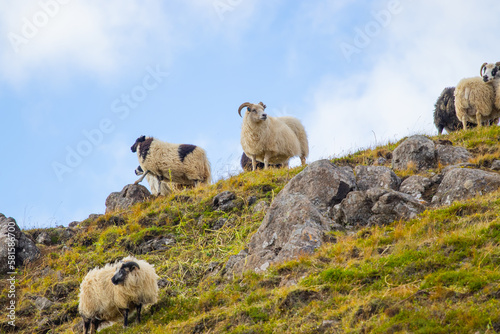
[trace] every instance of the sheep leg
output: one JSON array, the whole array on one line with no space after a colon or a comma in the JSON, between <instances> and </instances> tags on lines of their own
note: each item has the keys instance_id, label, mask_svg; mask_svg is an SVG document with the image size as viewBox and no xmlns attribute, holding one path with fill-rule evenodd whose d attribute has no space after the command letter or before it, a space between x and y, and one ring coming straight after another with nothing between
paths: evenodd
<instances>
[{"instance_id":1,"label":"sheep leg","mask_svg":"<svg viewBox=\"0 0 500 334\"><path fill-rule=\"evenodd\" d=\"M83 318L84 324L84 333L87 334L88 334L88 332L90 328L91 324L91 320L89 319Z\"/></svg>"},{"instance_id":2,"label":"sheep leg","mask_svg":"<svg viewBox=\"0 0 500 334\"><path fill-rule=\"evenodd\" d=\"M300 157L301 161L301 165L304 166L305 166L306 162L306 160L305 156L302 156Z\"/></svg>"},{"instance_id":3,"label":"sheep leg","mask_svg":"<svg viewBox=\"0 0 500 334\"><path fill-rule=\"evenodd\" d=\"M96 334L100 323L100 320L96 319L93 319L91 324L90 333L92 334Z\"/></svg>"},{"instance_id":4,"label":"sheep leg","mask_svg":"<svg viewBox=\"0 0 500 334\"><path fill-rule=\"evenodd\" d=\"M479 112L477 113L476 114L476 119L478 127L482 127L483 126L482 121L482 116Z\"/></svg>"},{"instance_id":5,"label":"sheep leg","mask_svg":"<svg viewBox=\"0 0 500 334\"><path fill-rule=\"evenodd\" d=\"M467 122L465 118L465 115L462 119L463 129L466 130L467 130Z\"/></svg>"},{"instance_id":6,"label":"sheep leg","mask_svg":"<svg viewBox=\"0 0 500 334\"><path fill-rule=\"evenodd\" d=\"M138 183L142 182L145 177L149 172L149 170L147 170L138 180L134 182L135 185L140 184Z\"/></svg>"},{"instance_id":7,"label":"sheep leg","mask_svg":"<svg viewBox=\"0 0 500 334\"><path fill-rule=\"evenodd\" d=\"M142 304L138 304L136 307L137 317L137 322L140 323L141 323L141 316Z\"/></svg>"},{"instance_id":8,"label":"sheep leg","mask_svg":"<svg viewBox=\"0 0 500 334\"><path fill-rule=\"evenodd\" d=\"M124 312L124 327L127 327L128 325L128 319L129 309L125 309Z\"/></svg>"},{"instance_id":9,"label":"sheep leg","mask_svg":"<svg viewBox=\"0 0 500 334\"><path fill-rule=\"evenodd\" d=\"M251 160L252 158L252 171L255 171L257 166L256 158L255 155L252 155Z\"/></svg>"}]
</instances>

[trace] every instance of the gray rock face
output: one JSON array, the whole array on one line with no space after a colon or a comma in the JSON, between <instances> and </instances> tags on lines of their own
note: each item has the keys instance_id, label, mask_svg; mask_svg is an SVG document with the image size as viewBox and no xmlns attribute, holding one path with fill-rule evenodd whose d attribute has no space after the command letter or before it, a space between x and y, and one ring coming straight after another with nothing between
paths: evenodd
<instances>
[{"instance_id":1,"label":"gray rock face","mask_svg":"<svg viewBox=\"0 0 500 334\"><path fill-rule=\"evenodd\" d=\"M425 200L425 194L430 190L434 183L429 178L418 175L414 175L409 177L402 182L400 187L400 191L409 195L420 201L421 200Z\"/></svg>"},{"instance_id":2,"label":"gray rock face","mask_svg":"<svg viewBox=\"0 0 500 334\"><path fill-rule=\"evenodd\" d=\"M361 191L356 191L349 193L345 199L336 207L334 216L335 222L343 226L358 227L362 227L374 225L385 225L400 219L413 219L426 208L412 196L391 189L377 188L371 188L365 192Z\"/></svg>"},{"instance_id":3,"label":"gray rock face","mask_svg":"<svg viewBox=\"0 0 500 334\"><path fill-rule=\"evenodd\" d=\"M458 146L444 145L437 145L436 147L438 159L438 162L443 165L451 165L468 161L472 156L467 149Z\"/></svg>"},{"instance_id":4,"label":"gray rock face","mask_svg":"<svg viewBox=\"0 0 500 334\"><path fill-rule=\"evenodd\" d=\"M340 202L350 190L356 187L354 176L352 169L339 168L327 160L322 160L311 164L289 182L272 203L259 229L253 236L248 246L248 252L230 258L224 269L227 274L235 273L239 274L248 270L253 270L257 272L265 271L273 263L277 263L292 259L303 254L310 254L325 242L325 232L330 231L333 225L332 221L324 216L330 206Z\"/></svg>"},{"instance_id":5,"label":"gray rock face","mask_svg":"<svg viewBox=\"0 0 500 334\"><path fill-rule=\"evenodd\" d=\"M0 245L2 245L0 248L0 274L4 274L8 272L15 271L15 269L30 261L33 261L40 256L40 251L32 240L31 240L22 232L13 218L8 218L4 215L0 213ZM8 257L13 255L12 250L15 252L14 259ZM8 262L13 260L15 264ZM13 236L15 240L11 240Z\"/></svg>"},{"instance_id":6,"label":"gray rock face","mask_svg":"<svg viewBox=\"0 0 500 334\"><path fill-rule=\"evenodd\" d=\"M412 136L407 139L396 148L393 153L392 165L393 169L401 170L405 170L412 166L413 166L418 170L432 169L437 167L437 152L433 141L421 135L415 135L417 136Z\"/></svg>"},{"instance_id":7,"label":"gray rock face","mask_svg":"<svg viewBox=\"0 0 500 334\"><path fill-rule=\"evenodd\" d=\"M54 303L48 299L42 296L35 298L35 305L37 309L41 311L49 309Z\"/></svg>"},{"instance_id":8,"label":"gray rock face","mask_svg":"<svg viewBox=\"0 0 500 334\"><path fill-rule=\"evenodd\" d=\"M236 194L230 191L225 191L221 193L220 193L214 197L213 201L213 205L214 209L224 211L229 211L238 206L235 202L236 198Z\"/></svg>"},{"instance_id":9,"label":"gray rock face","mask_svg":"<svg viewBox=\"0 0 500 334\"><path fill-rule=\"evenodd\" d=\"M461 200L495 191L500 187L500 175L496 173L483 171L478 169L460 168L451 168L446 173L441 183L438 188L436 195L432 198L432 203L436 205L449 205L457 200Z\"/></svg>"},{"instance_id":10,"label":"gray rock face","mask_svg":"<svg viewBox=\"0 0 500 334\"><path fill-rule=\"evenodd\" d=\"M495 171L499 171L500 169L500 160L495 160L492 162L491 169Z\"/></svg>"},{"instance_id":11,"label":"gray rock face","mask_svg":"<svg viewBox=\"0 0 500 334\"><path fill-rule=\"evenodd\" d=\"M371 188L379 187L389 189L398 190L401 183L401 180L390 168L381 166L367 166L359 165L355 167L355 171L357 184L359 190L367 190Z\"/></svg>"},{"instance_id":12,"label":"gray rock face","mask_svg":"<svg viewBox=\"0 0 500 334\"><path fill-rule=\"evenodd\" d=\"M147 188L141 185L129 184L124 187L121 192L114 192L109 195L106 200L106 213L117 210L124 210L137 203L142 202L152 195Z\"/></svg>"}]
</instances>

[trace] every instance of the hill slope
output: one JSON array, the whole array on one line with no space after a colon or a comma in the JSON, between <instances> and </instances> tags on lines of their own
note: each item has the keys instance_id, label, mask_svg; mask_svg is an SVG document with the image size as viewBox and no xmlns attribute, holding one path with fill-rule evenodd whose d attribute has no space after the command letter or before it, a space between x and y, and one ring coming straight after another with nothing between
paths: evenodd
<instances>
[{"instance_id":1,"label":"hill slope","mask_svg":"<svg viewBox=\"0 0 500 334\"><path fill-rule=\"evenodd\" d=\"M223 266L230 257L242 251L266 214L249 203L264 201L270 204L274 197L302 168L244 173L205 188L200 188L136 205L127 211L108 214L81 222L78 230L65 245L59 244L57 235L53 235L53 245L41 246L43 257L21 270L18 276L16 321L21 333L65 333L80 332L83 327L77 313L79 284L90 269L132 254L154 264L162 280L159 303L145 310L142 325L134 323L125 331L119 323L105 329L100 333L426 333L500 333L500 191L440 208L429 209L412 221L397 221L388 226L368 228L351 232L331 232L331 239L337 241L323 246L313 255L272 267L264 274L247 273L237 277L222 277ZM460 132L432 138L449 140L473 153L473 163L488 168L494 159L500 159L500 127L491 127ZM333 160L337 164L370 164L379 157L388 157L397 144L389 144ZM215 211L212 205L212 197L225 190L232 190L237 196L236 207L227 212ZM5 305L7 285L2 279L0 303ZM40 296L55 302L46 308L39 306ZM152 240L160 240L163 246L157 250L151 250ZM408 170L396 173L403 178L415 173ZM34 237L43 231L31 230L25 232ZM9 326L1 319L0 329L8 330Z\"/></svg>"}]
</instances>

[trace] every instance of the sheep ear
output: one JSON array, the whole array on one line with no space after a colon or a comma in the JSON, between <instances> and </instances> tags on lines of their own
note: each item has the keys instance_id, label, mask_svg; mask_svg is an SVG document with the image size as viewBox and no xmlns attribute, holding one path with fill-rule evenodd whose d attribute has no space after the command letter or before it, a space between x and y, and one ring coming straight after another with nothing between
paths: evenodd
<instances>
[{"instance_id":1,"label":"sheep ear","mask_svg":"<svg viewBox=\"0 0 500 334\"><path fill-rule=\"evenodd\" d=\"M500 62L496 62L495 66L500 67Z\"/></svg>"},{"instance_id":2,"label":"sheep ear","mask_svg":"<svg viewBox=\"0 0 500 334\"><path fill-rule=\"evenodd\" d=\"M147 139L146 138L144 135L140 137L136 140L139 142L143 142Z\"/></svg>"},{"instance_id":3,"label":"sheep ear","mask_svg":"<svg viewBox=\"0 0 500 334\"><path fill-rule=\"evenodd\" d=\"M265 110L266 106L263 102L259 102L259 106L260 104Z\"/></svg>"},{"instance_id":4,"label":"sheep ear","mask_svg":"<svg viewBox=\"0 0 500 334\"><path fill-rule=\"evenodd\" d=\"M135 268L140 269L139 265L135 262L131 261L129 262L127 262L122 265L122 269L128 268L131 273Z\"/></svg>"}]
</instances>

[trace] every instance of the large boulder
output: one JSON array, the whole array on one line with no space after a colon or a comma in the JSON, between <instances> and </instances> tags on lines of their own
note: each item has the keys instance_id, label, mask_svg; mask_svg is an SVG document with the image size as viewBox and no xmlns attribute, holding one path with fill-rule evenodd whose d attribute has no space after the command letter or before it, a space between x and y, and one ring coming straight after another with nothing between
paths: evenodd
<instances>
[{"instance_id":1,"label":"large boulder","mask_svg":"<svg viewBox=\"0 0 500 334\"><path fill-rule=\"evenodd\" d=\"M357 165L354 170L356 175L356 182L359 190L367 190L371 188L379 187L389 189L398 190L401 183L401 180L390 168L382 166L369 166Z\"/></svg>"},{"instance_id":2,"label":"large boulder","mask_svg":"<svg viewBox=\"0 0 500 334\"><path fill-rule=\"evenodd\" d=\"M420 135L416 135L408 138L395 149L393 153L392 165L393 169L400 170L405 170L411 168L413 168L419 171L429 169L437 168L437 151L434 142L425 136Z\"/></svg>"},{"instance_id":3,"label":"large boulder","mask_svg":"<svg viewBox=\"0 0 500 334\"><path fill-rule=\"evenodd\" d=\"M329 239L324 233L339 227L326 217L330 206L340 203L351 190L356 188L355 178L352 169L338 167L327 160L321 160L313 163L292 179L277 196L271 205L259 229L252 237L246 251L231 258L226 265L224 271L228 274L239 274L247 270L264 271L273 263L278 263L311 253Z\"/></svg>"},{"instance_id":4,"label":"large boulder","mask_svg":"<svg viewBox=\"0 0 500 334\"><path fill-rule=\"evenodd\" d=\"M334 214L334 218L335 222L343 226L350 227L363 227L375 225L385 225L400 219L412 219L425 210L424 205L410 195L389 189L381 188L371 188L366 191L354 191L348 194L346 198L341 203L335 207Z\"/></svg>"},{"instance_id":5,"label":"large boulder","mask_svg":"<svg viewBox=\"0 0 500 334\"><path fill-rule=\"evenodd\" d=\"M40 251L32 240L27 237L20 229L16 222L13 218L8 218L4 215L0 213L0 245L2 245L0 248L0 274L4 274L8 272L14 272L16 268L36 259L40 256ZM14 260L14 263L9 262Z\"/></svg>"},{"instance_id":6,"label":"large boulder","mask_svg":"<svg viewBox=\"0 0 500 334\"><path fill-rule=\"evenodd\" d=\"M122 210L126 209L135 204L144 201L152 195L147 188L141 185L129 184L124 187L121 192L114 192L109 195L106 200L106 213L117 210Z\"/></svg>"},{"instance_id":7,"label":"large boulder","mask_svg":"<svg viewBox=\"0 0 500 334\"><path fill-rule=\"evenodd\" d=\"M435 184L432 180L426 177L418 175L412 175L403 181L400 186L400 191L407 194L412 196L419 201L423 201L428 202L433 197L428 195L432 189Z\"/></svg>"},{"instance_id":8,"label":"large boulder","mask_svg":"<svg viewBox=\"0 0 500 334\"><path fill-rule=\"evenodd\" d=\"M495 191L500 187L500 175L493 172L489 172L477 169L463 168L449 168L446 172L441 183L438 188L436 195L432 198L432 203L436 205L450 205L455 201L465 199Z\"/></svg>"}]
</instances>

